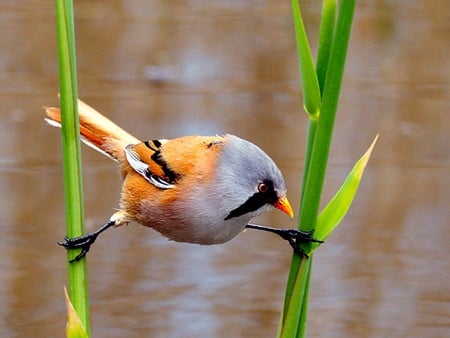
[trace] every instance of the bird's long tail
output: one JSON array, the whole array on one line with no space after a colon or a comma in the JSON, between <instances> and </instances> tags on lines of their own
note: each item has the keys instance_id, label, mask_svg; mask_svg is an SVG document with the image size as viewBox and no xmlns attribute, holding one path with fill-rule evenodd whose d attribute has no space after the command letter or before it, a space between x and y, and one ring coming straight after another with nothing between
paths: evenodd
<instances>
[{"instance_id":1,"label":"bird's long tail","mask_svg":"<svg viewBox=\"0 0 450 338\"><path fill-rule=\"evenodd\" d=\"M125 159L124 148L128 145L142 142L118 126L93 108L78 99L78 109L80 124L80 132L82 141L91 147L118 162L122 164L126 161ZM46 120L51 126L61 127L61 113L59 108L51 107L46 107Z\"/></svg>"}]
</instances>

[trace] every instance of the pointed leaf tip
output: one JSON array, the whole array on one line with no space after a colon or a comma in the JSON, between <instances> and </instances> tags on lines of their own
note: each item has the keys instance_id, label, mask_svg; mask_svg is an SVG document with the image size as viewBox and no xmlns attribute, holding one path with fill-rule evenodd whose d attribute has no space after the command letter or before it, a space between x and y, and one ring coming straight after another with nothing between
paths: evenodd
<instances>
[{"instance_id":1,"label":"pointed leaf tip","mask_svg":"<svg viewBox=\"0 0 450 338\"><path fill-rule=\"evenodd\" d=\"M68 316L66 327L66 333L68 338L89 338L82 323L78 315L71 302L66 289L64 286L64 291Z\"/></svg>"},{"instance_id":2,"label":"pointed leaf tip","mask_svg":"<svg viewBox=\"0 0 450 338\"><path fill-rule=\"evenodd\" d=\"M358 172L359 178L361 178L365 168L371 155L375 145L378 139L379 135L380 134L377 134L371 144L368 149L358 161L355 165L355 167L358 166L359 168Z\"/></svg>"}]
</instances>

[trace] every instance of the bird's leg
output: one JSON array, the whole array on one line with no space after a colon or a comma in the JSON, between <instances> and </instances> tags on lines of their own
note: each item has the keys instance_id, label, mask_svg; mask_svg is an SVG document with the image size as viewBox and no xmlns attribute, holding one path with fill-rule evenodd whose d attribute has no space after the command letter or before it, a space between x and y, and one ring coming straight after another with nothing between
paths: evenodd
<instances>
[{"instance_id":1,"label":"bird's leg","mask_svg":"<svg viewBox=\"0 0 450 338\"><path fill-rule=\"evenodd\" d=\"M298 245L301 243L306 243L310 242L317 243L323 243L323 241L315 239L312 236L313 231L307 232L295 229L281 229L263 226L249 223L245 226L247 228L265 231L270 232L276 234L285 240L290 244L293 249L295 253L299 254L299 255L307 258L308 254Z\"/></svg>"},{"instance_id":2,"label":"bird's leg","mask_svg":"<svg viewBox=\"0 0 450 338\"><path fill-rule=\"evenodd\" d=\"M95 241L97 239L98 235L113 226L117 227L121 225L126 224L130 221L125 211L119 210L111 216L110 220L98 229L96 231L88 233L76 238L71 238L65 237L63 242L58 242L58 244L68 249L73 249L82 248L81 252L74 258L69 262L74 262L79 260L85 256L89 251L91 246Z\"/></svg>"},{"instance_id":3,"label":"bird's leg","mask_svg":"<svg viewBox=\"0 0 450 338\"><path fill-rule=\"evenodd\" d=\"M95 231L83 235L79 237L73 238L65 237L63 242L59 242L57 243L67 249L73 249L82 248L81 252L74 258L69 262L74 262L79 260L85 256L88 252L91 246L95 241L100 233L115 225L115 221L110 220L101 227Z\"/></svg>"}]
</instances>

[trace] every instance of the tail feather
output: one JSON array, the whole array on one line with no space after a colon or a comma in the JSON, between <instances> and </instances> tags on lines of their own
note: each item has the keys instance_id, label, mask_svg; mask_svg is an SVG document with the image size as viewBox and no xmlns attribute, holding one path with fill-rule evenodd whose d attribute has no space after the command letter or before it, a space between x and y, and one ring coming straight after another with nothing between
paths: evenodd
<instances>
[{"instance_id":1,"label":"tail feather","mask_svg":"<svg viewBox=\"0 0 450 338\"><path fill-rule=\"evenodd\" d=\"M121 163L124 163L125 159L124 149L127 145L140 143L141 141L118 126L110 120L88 105L80 100L78 100L78 105L80 125L80 132L82 141L92 148ZM61 127L61 113L59 108L51 107L45 107L47 116L46 121L51 125Z\"/></svg>"}]
</instances>

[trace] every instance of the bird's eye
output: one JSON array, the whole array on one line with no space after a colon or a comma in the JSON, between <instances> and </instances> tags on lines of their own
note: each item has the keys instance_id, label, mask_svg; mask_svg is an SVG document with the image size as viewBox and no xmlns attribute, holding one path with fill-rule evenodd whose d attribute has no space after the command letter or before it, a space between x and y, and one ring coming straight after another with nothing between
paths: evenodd
<instances>
[{"instance_id":1,"label":"bird's eye","mask_svg":"<svg viewBox=\"0 0 450 338\"><path fill-rule=\"evenodd\" d=\"M259 183L258 186L258 192L263 193L264 193L268 192L269 188L269 186L265 183Z\"/></svg>"}]
</instances>

